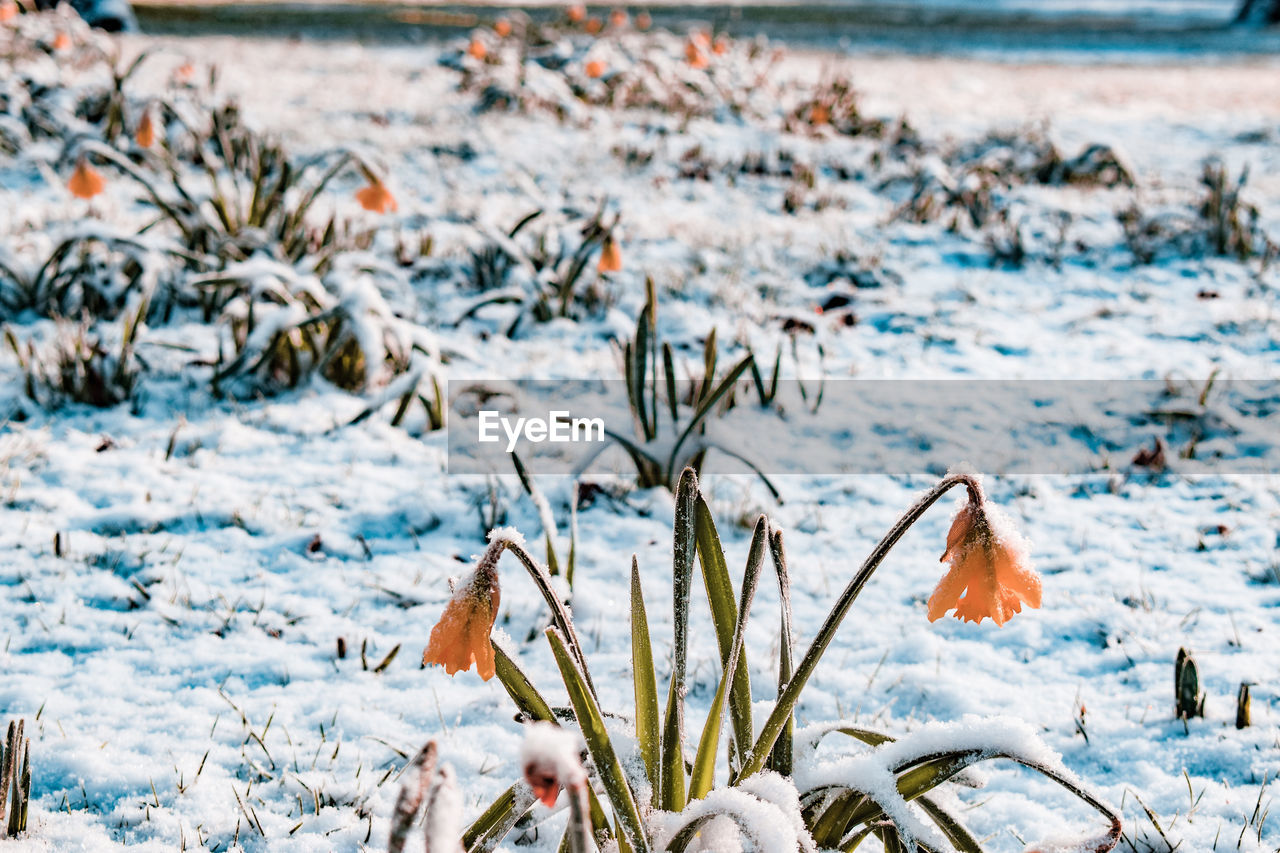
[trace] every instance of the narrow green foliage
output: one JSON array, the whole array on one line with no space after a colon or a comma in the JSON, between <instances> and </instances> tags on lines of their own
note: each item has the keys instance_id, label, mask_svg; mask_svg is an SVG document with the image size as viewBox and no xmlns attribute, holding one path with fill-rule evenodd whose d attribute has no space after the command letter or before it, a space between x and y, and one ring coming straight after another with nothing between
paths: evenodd
<instances>
[{"instance_id":1,"label":"narrow green foliage","mask_svg":"<svg viewBox=\"0 0 1280 853\"><path fill-rule=\"evenodd\" d=\"M655 792L659 790L659 781L661 742L655 668L652 653L646 610L642 593L637 559L633 556L631 575L631 609L632 670L635 704L636 735L650 785Z\"/></svg>"},{"instance_id":2,"label":"narrow green foliage","mask_svg":"<svg viewBox=\"0 0 1280 853\"><path fill-rule=\"evenodd\" d=\"M613 808L622 833L631 849L637 853L648 853L649 847L637 804L607 731L602 714L581 670L569 652L562 635L554 628L548 628L546 632L567 690L581 732L586 742L588 751Z\"/></svg>"},{"instance_id":3,"label":"narrow green foliage","mask_svg":"<svg viewBox=\"0 0 1280 853\"><path fill-rule=\"evenodd\" d=\"M696 537L697 551L721 655L722 670L729 673L733 652L734 638L740 624L745 624L745 619L740 619L738 608L734 601L734 592L720 540L711 512L703 496L699 493L696 503ZM729 697L729 708L733 729L733 738L730 749L731 764L736 768L737 757L749 750L754 733L751 710L751 688L745 649L740 648L738 664L734 667Z\"/></svg>"},{"instance_id":4,"label":"narrow green foliage","mask_svg":"<svg viewBox=\"0 0 1280 853\"><path fill-rule=\"evenodd\" d=\"M736 704L728 685L736 685L736 674L746 666L742 660L746 626L764 560L769 532L767 519L762 515L757 523L752 540L742 585L741 597L731 639L730 652L724 662L721 682L704 726L703 733L695 759L690 789L690 800L703 798L714 785L714 766L721 728L727 711L731 711L736 723L740 716L745 715L745 730L735 733L739 749L745 751L753 734L751 725L749 684L744 695L738 696ZM735 750L731 743L729 751L729 775L731 780L736 769Z\"/></svg>"},{"instance_id":5,"label":"narrow green foliage","mask_svg":"<svg viewBox=\"0 0 1280 853\"><path fill-rule=\"evenodd\" d=\"M684 703L688 639L689 607L694 556L696 548L695 509L697 479L692 470L686 469L681 477L676 496L673 544L673 667L663 725L658 797L659 808L670 811L678 811L683 807L686 795L686 781L683 749L685 729Z\"/></svg>"}]
</instances>

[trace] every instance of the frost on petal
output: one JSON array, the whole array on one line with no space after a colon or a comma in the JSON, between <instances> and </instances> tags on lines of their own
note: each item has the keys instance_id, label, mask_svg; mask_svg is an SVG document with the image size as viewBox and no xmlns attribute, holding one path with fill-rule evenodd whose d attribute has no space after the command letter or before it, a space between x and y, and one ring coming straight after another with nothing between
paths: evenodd
<instances>
[{"instance_id":1,"label":"frost on petal","mask_svg":"<svg viewBox=\"0 0 1280 853\"><path fill-rule=\"evenodd\" d=\"M444 666L447 674L452 675L476 665L478 674L485 680L492 678L496 670L495 654L489 636L497 615L500 597L496 571L483 560L470 579L456 589L439 621L432 629L427 647L423 654L423 663Z\"/></svg>"}]
</instances>

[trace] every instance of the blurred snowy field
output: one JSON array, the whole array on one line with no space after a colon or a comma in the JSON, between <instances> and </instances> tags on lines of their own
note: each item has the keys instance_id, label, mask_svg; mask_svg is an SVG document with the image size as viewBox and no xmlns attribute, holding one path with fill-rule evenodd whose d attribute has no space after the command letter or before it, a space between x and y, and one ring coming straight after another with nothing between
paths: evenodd
<instances>
[{"instance_id":1,"label":"blurred snowy field","mask_svg":"<svg viewBox=\"0 0 1280 853\"><path fill-rule=\"evenodd\" d=\"M602 309L581 321L557 320L505 336L512 314L499 305L456 323L475 297L452 280L409 279L403 305L449 355L448 378L617 378L617 341L630 334L648 275L660 289L659 328L691 364L709 332L772 354L791 319L810 325L786 371L797 376L1167 379L1194 394L1211 374L1237 379L1280 376L1277 274L1255 262L1190 257L1136 265L1115 214L1133 201L1195 200L1204 157L1251 169L1247 191L1267 232L1280 234L1280 66L1264 61L1205 65L1052 67L937 58L788 56L780 72L804 80L848 72L861 93L864 114L908 121L936 145L1038 127L1068 154L1097 141L1120 150L1137 173L1137 189L1022 186L1015 193L1034 254L1020 269L992 263L988 245L940 225L897 221L867 162L876 146L863 139L792 133L744 122L590 109L578 120L476 110L432 49L209 38L156 44L134 36L125 50L160 49L138 78L139 92L161 92L181 62L218 65L221 91L238 99L251 123L306 153L348 144L379 152L400 205L390 232L432 238L434 258L466 258L479 225L503 231L535 208L608 206L621 214L624 269L604 279ZM385 415L343 427L366 403L320 382L277 397L232 403L211 397L207 365L219 346L211 326L191 322L148 327L138 351L151 367L136 406L32 411L11 352L0 353L1 411L28 415L0 426L0 718L26 717L34 764L31 833L3 850L181 849L303 851L384 849L399 768L430 737L459 774L470 819L516 778L521 733L499 682L419 667L421 649L449 594L448 584L481 548L493 493L508 522L539 541L540 518L515 481L447 475L445 435L390 426ZM1087 478L992 478L990 493L1022 525L1044 578L1044 605L1003 627L926 621L924 603L938 578L948 508L938 507L904 539L861 598L805 696L800 724L845 717L896 733L971 714L1022 719L1126 817L1125 851L1280 850L1280 819L1265 820L1280 763L1280 477L1160 477L1122 461L1114 471ZM765 512L787 531L801 648L857 564L928 479L783 477L781 506L756 481L725 478L706 482L736 578L756 513ZM606 484L578 509L578 580L571 602L606 707L624 713L631 705L627 571L634 552L642 569L660 673L670 646L671 495ZM87 215L141 227L151 215L122 180L86 206L36 153L0 158L0 242L10 254L37 254ZM1041 780L1008 768L990 771L985 789L954 795L976 835L996 853L1071 832L1092 818ZM561 699L536 591L505 567L500 625L541 690ZM786 212L787 177L681 174L691 157L715 164L780 153L822 166L801 210ZM689 703L701 715L716 689L720 661L703 605L696 602ZM1173 659L1182 645L1196 654L1208 698L1205 719L1173 719ZM767 700L776 632L762 619L748 635L758 700ZM840 255L887 272L877 288L811 274ZM359 219L354 176L335 184L325 205ZM544 480L566 545L568 481ZM1253 727L1236 730L1234 695L1253 682ZM554 851L558 833L533 831L506 850ZM1059 211L1070 212L1064 243L1086 247L1052 258ZM847 297L852 319L814 309L837 293ZM18 317L23 333L49 334L49 321ZM760 613L777 599L762 589Z\"/></svg>"}]
</instances>

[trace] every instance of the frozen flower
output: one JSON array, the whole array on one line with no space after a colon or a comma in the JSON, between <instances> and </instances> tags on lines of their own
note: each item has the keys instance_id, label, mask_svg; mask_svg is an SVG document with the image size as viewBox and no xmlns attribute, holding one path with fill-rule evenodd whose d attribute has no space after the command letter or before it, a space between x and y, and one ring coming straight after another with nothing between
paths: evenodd
<instances>
[{"instance_id":1,"label":"frozen flower","mask_svg":"<svg viewBox=\"0 0 1280 853\"><path fill-rule=\"evenodd\" d=\"M431 632L428 645L423 654L423 664L443 665L449 675L468 669L474 664L480 677L487 681L495 675L495 656L490 637L500 604L500 592L497 570L497 561L503 549L500 545L487 550L471 577L458 586L440 619Z\"/></svg>"},{"instance_id":2,"label":"frozen flower","mask_svg":"<svg viewBox=\"0 0 1280 853\"><path fill-rule=\"evenodd\" d=\"M19 8L15 0L3 0L0 4L0 23L6 23L16 18L19 12Z\"/></svg>"},{"instance_id":3,"label":"frozen flower","mask_svg":"<svg viewBox=\"0 0 1280 853\"><path fill-rule=\"evenodd\" d=\"M928 619L934 622L954 607L956 619L978 622L988 616L998 625L1003 625L1026 604L1033 608L1041 606L1041 581L1031 564L1023 541L997 509L971 496L970 501L955 515L941 560L951 564L949 571L939 582L928 602Z\"/></svg>"},{"instance_id":4,"label":"frozen flower","mask_svg":"<svg viewBox=\"0 0 1280 853\"><path fill-rule=\"evenodd\" d=\"M105 188L105 178L82 157L78 161L74 171L67 183L68 190L75 196L86 200L102 193Z\"/></svg>"},{"instance_id":5,"label":"frozen flower","mask_svg":"<svg viewBox=\"0 0 1280 853\"><path fill-rule=\"evenodd\" d=\"M372 176L368 185L356 191L355 197L365 210L378 213L394 212L398 209L398 205L394 197L382 181Z\"/></svg>"},{"instance_id":6,"label":"frozen flower","mask_svg":"<svg viewBox=\"0 0 1280 853\"><path fill-rule=\"evenodd\" d=\"M705 53L695 41L691 40L686 44L685 55L690 66L696 69L704 69L708 67L709 63Z\"/></svg>"},{"instance_id":7,"label":"frozen flower","mask_svg":"<svg viewBox=\"0 0 1280 853\"><path fill-rule=\"evenodd\" d=\"M587 62L584 69L586 74L589 78L600 78L605 73L606 67L605 63L600 60L592 60Z\"/></svg>"},{"instance_id":8,"label":"frozen flower","mask_svg":"<svg viewBox=\"0 0 1280 853\"><path fill-rule=\"evenodd\" d=\"M727 37L721 36L716 38L712 46L713 52L717 55L723 55L728 51L729 43Z\"/></svg>"},{"instance_id":9,"label":"frozen flower","mask_svg":"<svg viewBox=\"0 0 1280 853\"><path fill-rule=\"evenodd\" d=\"M494 23L494 32L500 37L505 38L512 34L512 25L507 19L502 18Z\"/></svg>"},{"instance_id":10,"label":"frozen flower","mask_svg":"<svg viewBox=\"0 0 1280 853\"><path fill-rule=\"evenodd\" d=\"M580 23L585 20L587 12L584 5L578 4L569 7L567 11L567 16L570 22L576 23Z\"/></svg>"},{"instance_id":11,"label":"frozen flower","mask_svg":"<svg viewBox=\"0 0 1280 853\"><path fill-rule=\"evenodd\" d=\"M611 233L606 238L602 248L597 267L599 273L616 272L622 270L622 259L620 249L614 237Z\"/></svg>"},{"instance_id":12,"label":"frozen flower","mask_svg":"<svg viewBox=\"0 0 1280 853\"><path fill-rule=\"evenodd\" d=\"M810 124L815 126L828 124L830 120L830 110L826 105L818 103L813 105L810 111Z\"/></svg>"},{"instance_id":13,"label":"frozen flower","mask_svg":"<svg viewBox=\"0 0 1280 853\"><path fill-rule=\"evenodd\" d=\"M594 35L600 33L603 28L603 23L598 17L591 17L584 23L584 29L589 33Z\"/></svg>"},{"instance_id":14,"label":"frozen flower","mask_svg":"<svg viewBox=\"0 0 1280 853\"><path fill-rule=\"evenodd\" d=\"M477 60L484 60L487 54L487 49L484 43L478 39L472 39L469 44L467 50L468 55Z\"/></svg>"},{"instance_id":15,"label":"frozen flower","mask_svg":"<svg viewBox=\"0 0 1280 853\"><path fill-rule=\"evenodd\" d=\"M57 52L64 52L68 50L72 47L72 39L66 32L60 31L56 35L52 44L53 50Z\"/></svg>"},{"instance_id":16,"label":"frozen flower","mask_svg":"<svg viewBox=\"0 0 1280 853\"><path fill-rule=\"evenodd\" d=\"M611 11L609 21L612 28L621 28L626 26L629 22L629 17L626 11L620 8L616 8Z\"/></svg>"},{"instance_id":17,"label":"frozen flower","mask_svg":"<svg viewBox=\"0 0 1280 853\"><path fill-rule=\"evenodd\" d=\"M579 759L579 751L577 739L570 731L548 722L536 722L527 726L521 752L523 775L536 797L548 808L555 805L561 787L572 789L585 784L586 774Z\"/></svg>"},{"instance_id":18,"label":"frozen flower","mask_svg":"<svg viewBox=\"0 0 1280 853\"><path fill-rule=\"evenodd\" d=\"M154 144L155 138L155 132L150 108L144 112L135 132L135 140L138 146L142 148L150 148Z\"/></svg>"}]
</instances>

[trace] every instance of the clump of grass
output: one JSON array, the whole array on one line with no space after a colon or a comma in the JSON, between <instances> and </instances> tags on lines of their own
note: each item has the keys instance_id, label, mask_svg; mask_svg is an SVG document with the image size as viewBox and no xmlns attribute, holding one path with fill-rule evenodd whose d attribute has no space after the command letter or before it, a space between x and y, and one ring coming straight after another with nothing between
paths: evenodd
<instances>
[{"instance_id":1,"label":"clump of grass","mask_svg":"<svg viewBox=\"0 0 1280 853\"><path fill-rule=\"evenodd\" d=\"M696 29L685 36L660 30L642 32L627 21L615 20L592 33L574 20L539 22L511 17L516 26L479 30L442 57L441 63L460 72L460 90L476 94L478 108L547 112L565 121L582 116L584 106L656 110L681 120L710 116L762 116L771 112L773 101L766 92L777 53L761 40L742 41Z\"/></svg>"},{"instance_id":2,"label":"clump of grass","mask_svg":"<svg viewBox=\"0 0 1280 853\"><path fill-rule=\"evenodd\" d=\"M703 428L706 420L718 411L723 413L734 405L733 388L755 360L747 353L722 374L718 371L719 351L714 330L704 343L701 376L680 383L677 378L674 351L668 342L661 341L657 328L657 294L652 279L646 279L646 302L638 317L634 337L623 344L623 370L635 431L634 438L610 432L608 436L626 452L636 469L639 488L663 487L674 491L682 469L700 470L709 451L715 450L734 457L754 469L776 498L779 493L758 466L731 448L710 439ZM686 386L683 395L677 385Z\"/></svg>"},{"instance_id":3,"label":"clump of grass","mask_svg":"<svg viewBox=\"0 0 1280 853\"><path fill-rule=\"evenodd\" d=\"M175 247L134 235L119 232L92 221L77 224L72 232L57 240L48 255L34 263L26 263L0 249L0 317L11 319L27 311L49 318L87 315L96 319L115 318L138 293L157 291L157 280L172 258L185 259L185 253Z\"/></svg>"},{"instance_id":4,"label":"clump of grass","mask_svg":"<svg viewBox=\"0 0 1280 853\"><path fill-rule=\"evenodd\" d=\"M77 149L106 161L137 182L160 215L156 223L165 222L176 229L187 252L207 258L206 267L232 263L265 252L282 261L296 262L308 256L322 267L343 251L370 247L374 229L352 230L334 214L325 222L312 222L312 210L330 183L348 169L361 172L372 182L382 183L381 171L352 151L338 151L304 159L293 157L278 140L262 135L245 125L234 102L211 108L204 127L185 126L185 138L163 138L136 163L110 147L92 140L83 140ZM196 166L196 179L185 166L186 162Z\"/></svg>"},{"instance_id":5,"label":"clump of grass","mask_svg":"<svg viewBox=\"0 0 1280 853\"><path fill-rule=\"evenodd\" d=\"M620 215L607 213L605 202L593 214L586 216L570 212L560 217L547 216L544 210L536 210L526 215L504 234L491 234L482 247L471 252L470 273L473 286L485 294L459 317L458 324L491 305L514 304L521 308L505 330L508 336L514 337L527 320L542 323L558 318L572 318L582 311L592 311L604 303L605 297L600 288L601 280L591 262L599 257L617 231ZM542 219L552 220L539 228Z\"/></svg>"},{"instance_id":6,"label":"clump of grass","mask_svg":"<svg viewBox=\"0 0 1280 853\"><path fill-rule=\"evenodd\" d=\"M5 342L15 356L23 376L24 390L31 400L48 409L55 409L69 403L85 404L105 408L134 399L145 366L136 356L137 339L148 309L148 300L144 298L122 323L118 347L110 350L86 319L79 322L58 321L51 346L41 348L34 341L20 342L11 327L5 327Z\"/></svg>"},{"instance_id":7,"label":"clump of grass","mask_svg":"<svg viewBox=\"0 0 1280 853\"><path fill-rule=\"evenodd\" d=\"M953 571L994 579L999 571L1025 571L1025 554L1004 533L992 538L993 513L976 479L961 473L942 479L903 514L854 574L802 656L796 654L787 559L782 534L764 515L756 522L740 583L735 587L711 510L691 469L680 476L674 515L672 585L674 608L671 673L664 711L638 562L632 558L630 608L634 712L626 724L604 710L583 644L546 568L533 559L516 532L495 531L471 578L457 587L424 652L424 663L443 664L450 673L475 667L485 679L496 675L529 727L527 737L545 739L546 725L571 729L562 751L525 756L524 777L493 802L460 836L466 851L493 851L528 815L537 800L553 805L559 790L581 785L585 801L574 808L560 850L588 850L578 833L593 838L600 849L685 851L716 820L733 836L771 853L853 850L866 839L877 838L886 850L931 853L946 843L965 853L982 849L963 824L934 798L941 785L965 782L968 767L1003 758L1042 774L1106 817L1107 828L1077 849L1108 853L1123 835L1120 813L1084 789L1029 730L1009 732L1007 720L950 732L932 726L900 738L840 721L795 731L794 715L804 689L856 599L896 542L949 489L963 484L970 500L957 515L947 542ZM545 632L571 709L558 712L518 665L511 650L487 636L498 613L500 558L509 551L525 569L550 609L552 625ZM722 674L690 759L684 744L693 730L685 708L695 563L701 568ZM766 720L757 726L746 649L747 625L759 584L771 572L777 581L780 601L776 700ZM929 602L933 619L935 599L971 619L989 616L1000 624L1009 617L944 593L950 573ZM833 734L848 737L861 748L852 757L814 765L817 743ZM586 746L587 785L581 784L583 766L569 747L580 739ZM1001 581L989 580L993 602L1012 593ZM1039 606L1038 585L1028 604Z\"/></svg>"},{"instance_id":8,"label":"clump of grass","mask_svg":"<svg viewBox=\"0 0 1280 853\"><path fill-rule=\"evenodd\" d=\"M417 390L417 382L438 359L434 339L421 327L396 315L369 271L353 270L332 274L322 281L316 273L259 257L200 279L202 286L225 289L229 292L223 312L230 352L220 356L213 375L214 392L233 396L273 393L293 388L316 376L343 390L362 393L388 387L404 398L400 410L407 409ZM408 388L394 383L408 377L414 380ZM443 413L437 385L436 409Z\"/></svg>"},{"instance_id":9,"label":"clump of grass","mask_svg":"<svg viewBox=\"0 0 1280 853\"><path fill-rule=\"evenodd\" d=\"M1193 258L1212 256L1233 258L1241 262L1256 260L1268 265L1280 250L1260 226L1259 209L1242 196L1249 174L1247 165L1233 181L1226 166L1219 159L1211 158L1203 164L1200 184L1204 192L1194 208L1165 208L1149 214L1135 202L1117 215L1125 236L1125 243L1138 263L1152 263L1164 257Z\"/></svg>"},{"instance_id":10,"label":"clump of grass","mask_svg":"<svg viewBox=\"0 0 1280 853\"><path fill-rule=\"evenodd\" d=\"M802 100L784 117L783 126L787 131L795 133L832 133L845 136L866 137L879 139L885 136L888 126L885 120L865 117L861 111L858 93L848 77L836 77L819 83L812 91L803 92Z\"/></svg>"},{"instance_id":11,"label":"clump of grass","mask_svg":"<svg viewBox=\"0 0 1280 853\"><path fill-rule=\"evenodd\" d=\"M24 737L24 720L9 721L5 742L0 744L0 839L17 837L27 830L31 788L30 739Z\"/></svg>"}]
</instances>

